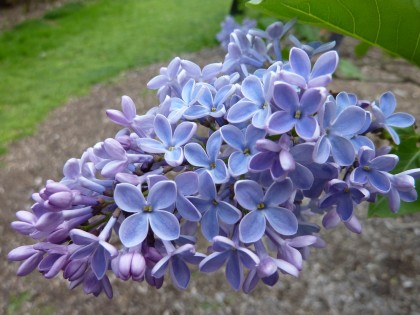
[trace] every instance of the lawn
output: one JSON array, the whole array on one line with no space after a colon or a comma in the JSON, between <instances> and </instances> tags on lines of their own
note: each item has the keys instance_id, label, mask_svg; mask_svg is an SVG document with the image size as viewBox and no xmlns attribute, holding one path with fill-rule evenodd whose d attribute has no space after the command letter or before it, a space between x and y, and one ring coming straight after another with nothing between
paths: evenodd
<instances>
[{"instance_id":1,"label":"lawn","mask_svg":"<svg viewBox=\"0 0 420 315\"><path fill-rule=\"evenodd\" d=\"M60 8L45 14L43 18L27 21L6 32L0 33L0 148L3 152L9 142L33 133L37 125L51 109L65 103L70 96L84 95L93 84L113 78L124 70L160 61L167 60L183 52L191 52L207 46L215 45L215 35L220 27L220 23L228 12L231 1L221 0L202 1L192 0L126 0L122 1L108 0L89 0L69 3Z\"/></svg>"}]
</instances>

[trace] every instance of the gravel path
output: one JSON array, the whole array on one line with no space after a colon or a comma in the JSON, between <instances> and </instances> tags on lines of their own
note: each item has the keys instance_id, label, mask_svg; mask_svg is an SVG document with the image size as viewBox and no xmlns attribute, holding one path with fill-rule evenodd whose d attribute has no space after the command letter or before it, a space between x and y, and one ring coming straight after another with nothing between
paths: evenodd
<instances>
[{"instance_id":1,"label":"gravel path","mask_svg":"<svg viewBox=\"0 0 420 315\"><path fill-rule=\"evenodd\" d=\"M15 143L0 161L0 203L2 212L0 227L2 241L0 249L0 287L1 291L0 314L139 314L332 314L403 314L420 315L420 214L396 220L364 219L365 215L361 214L364 230L362 235L353 235L342 227L331 231L323 231L322 235L328 245L325 249L314 251L306 263L299 279L284 276L282 281L273 288L260 286L250 295L231 291L221 272L210 276L194 273L188 291L178 291L169 283L159 290L152 289L143 283L127 282L112 279L114 290L114 298L111 302L103 296L96 298L84 295L80 287L70 292L64 279L45 280L40 274L35 273L28 277L18 279L14 274L19 265L6 262L6 255L13 248L24 244L30 241L14 233L9 226L17 210L31 206L30 195L41 187L49 177L59 181L63 164L69 157L79 157L86 148L108 137L112 137L118 129L107 121L103 110L110 108L119 108L120 97L125 94L134 98L140 114L148 107L156 105L155 93L145 89L147 81L157 74L161 65L154 65L128 72L108 84L95 86L87 96L71 100L66 104L51 113L34 136ZM336 79L330 88L334 91L341 90L357 93L360 98L371 99L388 90L394 90L399 102L399 109L408 111L420 119L420 71L401 60L392 60L373 49L366 58L357 61L366 77L364 82ZM221 60L224 54L218 49L207 49L195 54L183 57L203 64ZM341 55L346 56L350 42L346 44Z\"/></svg>"}]
</instances>

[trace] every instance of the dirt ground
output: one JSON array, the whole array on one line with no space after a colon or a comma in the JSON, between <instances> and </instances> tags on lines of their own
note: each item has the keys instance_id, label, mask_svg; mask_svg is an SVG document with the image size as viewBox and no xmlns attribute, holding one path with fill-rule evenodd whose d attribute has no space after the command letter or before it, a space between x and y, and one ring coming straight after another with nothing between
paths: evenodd
<instances>
[{"instance_id":1,"label":"dirt ground","mask_svg":"<svg viewBox=\"0 0 420 315\"><path fill-rule=\"evenodd\" d=\"M366 209L359 209L364 229L361 235L352 234L342 227L329 231L321 231L328 246L321 250L314 250L298 279L284 276L275 287L269 288L261 285L249 295L232 292L221 271L211 276L194 272L189 288L185 291L179 291L168 282L158 291L143 283L125 282L111 277L114 290L114 299L110 301L103 296L97 298L84 295L80 287L70 292L64 279L45 280L38 272L24 278L19 278L14 275L19 264L7 262L6 255L12 248L32 242L12 231L9 225L15 218L15 211L28 208L31 204L30 196L50 178L60 180L63 163L70 157L79 157L86 148L108 137L112 137L118 129L107 121L104 111L108 108L120 108L120 96L129 94L136 102L139 114L151 106L157 105L155 93L146 89L146 82L157 74L161 65L152 65L125 73L111 83L94 86L88 95L73 99L51 113L41 125L35 135L14 143L0 161L0 200L1 210L0 233L2 241L0 247L0 314L224 314L254 314L327 315L374 314L382 315L403 314L420 315L420 214L398 219L366 219ZM363 82L336 78L330 88L334 91L356 92L360 98L372 100L385 91L392 90L396 94L400 110L408 111L420 119L420 70L403 61L389 58L377 50L372 50L365 58L356 61L366 78ZM204 64L223 59L223 52L218 49L208 49L183 57ZM354 42L346 39L340 55L348 56Z\"/></svg>"}]
</instances>

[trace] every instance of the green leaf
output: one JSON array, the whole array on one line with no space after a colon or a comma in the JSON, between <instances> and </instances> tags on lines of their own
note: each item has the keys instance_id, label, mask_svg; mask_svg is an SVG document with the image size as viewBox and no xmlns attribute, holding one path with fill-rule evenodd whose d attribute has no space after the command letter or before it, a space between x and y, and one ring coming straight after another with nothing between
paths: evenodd
<instances>
[{"instance_id":1,"label":"green leaf","mask_svg":"<svg viewBox=\"0 0 420 315\"><path fill-rule=\"evenodd\" d=\"M397 130L400 136L401 144L398 146L394 146L391 153L398 155L400 159L397 166L392 173L396 174L411 169L420 168L420 150L419 146L420 142L420 133L416 133L413 128ZM401 206L397 214L392 213L389 209L388 202L388 198L380 196L375 204L370 204L368 214L369 217L396 217L417 212L420 212L420 204L418 200L410 203L405 202L401 202ZM416 188L418 196L420 196L420 182L419 178L416 182Z\"/></svg>"},{"instance_id":2,"label":"green leaf","mask_svg":"<svg viewBox=\"0 0 420 315\"><path fill-rule=\"evenodd\" d=\"M281 19L290 19L297 16L298 21L326 28L330 30L360 39L371 45L379 46L389 52L400 56L420 66L420 0L354 0L350 1L334 0L327 1L313 0L262 0L249 2L249 5L269 15L273 15Z\"/></svg>"}]
</instances>

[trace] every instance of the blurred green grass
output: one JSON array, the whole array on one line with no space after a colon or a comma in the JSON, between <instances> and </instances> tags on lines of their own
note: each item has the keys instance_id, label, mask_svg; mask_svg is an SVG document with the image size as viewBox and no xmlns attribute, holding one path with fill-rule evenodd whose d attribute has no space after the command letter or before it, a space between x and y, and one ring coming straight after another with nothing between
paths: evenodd
<instances>
[{"instance_id":1,"label":"blurred green grass","mask_svg":"<svg viewBox=\"0 0 420 315\"><path fill-rule=\"evenodd\" d=\"M61 7L45 14L41 19L29 20L10 30L0 33L0 152L5 150L8 143L34 132L38 123L45 117L49 110L62 104L71 96L84 95L93 84L108 80L124 70L160 61L167 60L183 52L192 52L204 47L216 44L215 37L225 16L229 11L230 1L222 0L203 1L191 0L127 0L123 1L107 0L89 0L68 3Z\"/></svg>"}]
</instances>

